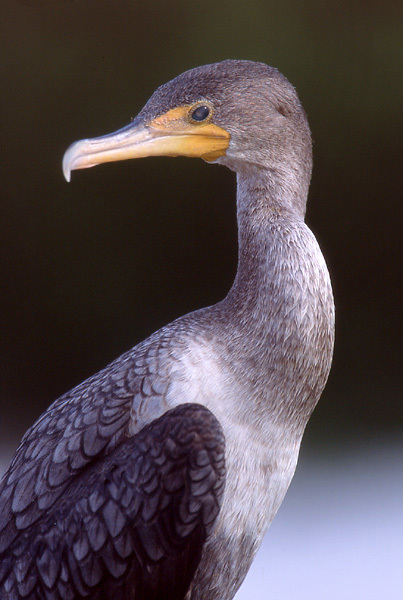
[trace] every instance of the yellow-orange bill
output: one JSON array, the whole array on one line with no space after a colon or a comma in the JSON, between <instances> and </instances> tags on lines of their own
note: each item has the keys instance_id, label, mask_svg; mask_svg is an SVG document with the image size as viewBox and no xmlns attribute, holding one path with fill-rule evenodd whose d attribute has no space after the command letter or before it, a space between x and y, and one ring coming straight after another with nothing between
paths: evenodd
<instances>
[{"instance_id":1,"label":"yellow-orange bill","mask_svg":"<svg viewBox=\"0 0 403 600\"><path fill-rule=\"evenodd\" d=\"M211 122L200 124L191 123L187 118L188 107L179 107L169 111L163 115L146 124L141 119L137 119L125 127L111 134L91 139L86 139L73 143L66 152L63 159L63 173L68 182L72 170L88 168L102 163L151 156L180 156L201 157L208 161L212 161L224 155L229 144L230 134L225 130Z\"/></svg>"}]
</instances>

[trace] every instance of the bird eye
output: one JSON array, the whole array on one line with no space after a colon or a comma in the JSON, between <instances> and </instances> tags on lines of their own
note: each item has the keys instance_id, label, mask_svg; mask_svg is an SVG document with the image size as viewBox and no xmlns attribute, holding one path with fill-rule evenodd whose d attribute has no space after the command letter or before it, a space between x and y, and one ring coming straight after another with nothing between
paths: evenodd
<instances>
[{"instance_id":1,"label":"bird eye","mask_svg":"<svg viewBox=\"0 0 403 600\"><path fill-rule=\"evenodd\" d=\"M210 108L206 105L202 104L204 105L200 105L192 111L190 115L192 120L200 122L205 120L210 114Z\"/></svg>"}]
</instances>

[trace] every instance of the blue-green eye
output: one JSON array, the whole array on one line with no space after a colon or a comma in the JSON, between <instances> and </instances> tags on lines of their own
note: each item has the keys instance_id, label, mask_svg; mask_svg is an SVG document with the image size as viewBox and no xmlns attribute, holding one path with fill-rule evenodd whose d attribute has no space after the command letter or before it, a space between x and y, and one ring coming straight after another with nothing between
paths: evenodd
<instances>
[{"instance_id":1,"label":"blue-green eye","mask_svg":"<svg viewBox=\"0 0 403 600\"><path fill-rule=\"evenodd\" d=\"M192 120L200 122L206 120L210 114L210 108L206 105L200 105L192 111L190 117L191 115Z\"/></svg>"}]
</instances>

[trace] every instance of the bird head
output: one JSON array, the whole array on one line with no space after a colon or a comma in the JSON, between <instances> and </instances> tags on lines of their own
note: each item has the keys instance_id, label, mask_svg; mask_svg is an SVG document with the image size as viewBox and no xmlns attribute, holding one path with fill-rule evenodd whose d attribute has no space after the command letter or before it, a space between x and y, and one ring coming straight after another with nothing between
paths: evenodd
<instances>
[{"instance_id":1,"label":"bird head","mask_svg":"<svg viewBox=\"0 0 403 600\"><path fill-rule=\"evenodd\" d=\"M294 172L305 178L309 184L311 168L311 138L306 116L293 87L279 71L262 63L240 60L228 60L195 68L185 72L157 89L137 116L130 124L114 133L95 138L82 140L71 145L64 156L63 167L66 179L70 180L71 170L91 167L101 163L150 156L181 156L200 157L209 162L216 162L227 166L238 173L270 170L285 180Z\"/></svg>"}]
</instances>

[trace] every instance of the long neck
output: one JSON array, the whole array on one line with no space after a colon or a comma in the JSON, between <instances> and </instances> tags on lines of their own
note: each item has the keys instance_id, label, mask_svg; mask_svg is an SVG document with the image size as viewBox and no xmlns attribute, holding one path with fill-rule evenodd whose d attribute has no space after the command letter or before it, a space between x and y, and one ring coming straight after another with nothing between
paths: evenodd
<instances>
[{"instance_id":1,"label":"long neck","mask_svg":"<svg viewBox=\"0 0 403 600\"><path fill-rule=\"evenodd\" d=\"M250 361L253 361L255 378L264 382L271 395L271 401L285 416L292 404L294 412L299 413L298 423L303 427L315 405L325 384L330 367L333 345L333 299L327 267L315 238L303 221L303 215L293 211L261 181L238 176L238 199L239 256L237 276L227 297L221 305L227 309L228 326L241 342L242 354L237 362L243 376L248 377Z\"/></svg>"},{"instance_id":2,"label":"long neck","mask_svg":"<svg viewBox=\"0 0 403 600\"><path fill-rule=\"evenodd\" d=\"M284 200L283 196L273 190L269 179L237 175L238 264L237 275L228 297L239 306L245 301L245 307L249 312L255 302L261 306L267 303L269 311L273 309L273 301L282 301L281 290L285 285L291 262L303 263L306 248L298 246L297 241L306 227L303 221L304 215L300 212L293 210L291 204Z\"/></svg>"}]
</instances>

